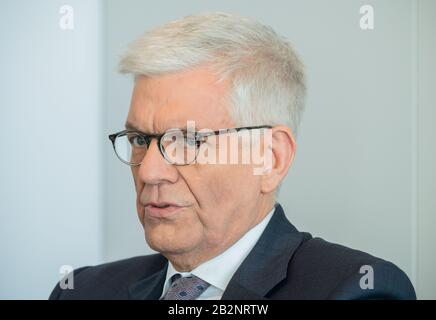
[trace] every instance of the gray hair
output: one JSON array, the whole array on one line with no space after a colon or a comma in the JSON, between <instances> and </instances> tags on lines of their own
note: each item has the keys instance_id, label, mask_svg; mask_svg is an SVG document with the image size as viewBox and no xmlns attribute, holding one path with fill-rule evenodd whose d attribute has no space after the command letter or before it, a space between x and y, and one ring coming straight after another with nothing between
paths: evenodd
<instances>
[{"instance_id":1,"label":"gray hair","mask_svg":"<svg viewBox=\"0 0 436 320\"><path fill-rule=\"evenodd\" d=\"M272 28L251 19L234 14L219 12L192 15L173 21L147 32L130 44L120 61L119 72L137 75L151 76L193 69L204 64L210 64L215 72L219 80L230 79L232 87L229 97L229 112L234 122L239 126L284 124L288 126L296 137L304 106L305 86L304 66L288 41L274 32Z\"/></svg>"}]
</instances>

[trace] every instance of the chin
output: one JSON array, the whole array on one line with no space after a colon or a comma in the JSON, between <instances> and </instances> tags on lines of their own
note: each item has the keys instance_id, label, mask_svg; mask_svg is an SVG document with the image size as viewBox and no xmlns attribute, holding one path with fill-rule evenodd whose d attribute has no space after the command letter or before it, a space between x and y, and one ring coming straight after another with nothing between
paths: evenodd
<instances>
[{"instance_id":1,"label":"chin","mask_svg":"<svg viewBox=\"0 0 436 320\"><path fill-rule=\"evenodd\" d=\"M162 228L151 228L155 230L146 230L145 235L145 239L150 248L158 252L165 254L181 254L192 251L196 247L198 246L198 242L192 237L192 233L185 236L181 235L173 238L174 232L172 232L169 234L162 231L164 230L158 230ZM185 240L189 239L189 241Z\"/></svg>"},{"instance_id":2,"label":"chin","mask_svg":"<svg viewBox=\"0 0 436 320\"><path fill-rule=\"evenodd\" d=\"M185 254L192 251L195 246L182 246L178 245L176 247L174 244L170 243L160 243L148 242L149 245L151 249L160 253L167 257L167 256L172 255L178 255Z\"/></svg>"}]
</instances>

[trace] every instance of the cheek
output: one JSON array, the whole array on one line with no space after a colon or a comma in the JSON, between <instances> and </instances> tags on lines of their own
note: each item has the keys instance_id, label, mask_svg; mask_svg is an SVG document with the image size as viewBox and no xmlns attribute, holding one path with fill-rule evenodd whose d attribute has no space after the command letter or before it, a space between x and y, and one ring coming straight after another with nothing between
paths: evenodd
<instances>
[{"instance_id":1,"label":"cheek","mask_svg":"<svg viewBox=\"0 0 436 320\"><path fill-rule=\"evenodd\" d=\"M252 173L252 169L245 165L217 165L215 170L210 175L210 179L212 182L207 186L215 197L216 201L221 202L229 202L234 205L253 195L253 191L256 189L257 183L257 178Z\"/></svg>"},{"instance_id":2,"label":"cheek","mask_svg":"<svg viewBox=\"0 0 436 320\"><path fill-rule=\"evenodd\" d=\"M199 165L194 172L186 172L186 181L199 203L199 217L202 221L207 229L211 230L220 226L224 227L234 219L233 215L241 208L254 201L258 196L258 177L252 175L252 170L249 166L229 165ZM193 177L199 177L194 179Z\"/></svg>"},{"instance_id":3,"label":"cheek","mask_svg":"<svg viewBox=\"0 0 436 320\"><path fill-rule=\"evenodd\" d=\"M199 164L188 167L185 167L181 173L190 191L197 201L199 210L201 212L208 212L218 210L229 198L232 193L232 182L229 176L229 172L221 165L204 165ZM204 217L205 220L208 217Z\"/></svg>"},{"instance_id":4,"label":"cheek","mask_svg":"<svg viewBox=\"0 0 436 320\"><path fill-rule=\"evenodd\" d=\"M136 203L138 217L140 221L140 222L144 227L144 220L145 208L140 204L139 199L137 196Z\"/></svg>"},{"instance_id":5,"label":"cheek","mask_svg":"<svg viewBox=\"0 0 436 320\"><path fill-rule=\"evenodd\" d=\"M141 193L143 192L144 184L140 185L139 186L140 181L138 178L138 167L131 167L132 174L134 182L135 189L136 195L136 205L138 217L140 221L140 222L144 227L144 218L145 208L141 205L139 200L140 198Z\"/></svg>"},{"instance_id":6,"label":"cheek","mask_svg":"<svg viewBox=\"0 0 436 320\"><path fill-rule=\"evenodd\" d=\"M132 176L133 178L136 192L138 193L139 188L138 183L139 179L138 181L138 171L139 167L134 166L132 167L131 168Z\"/></svg>"}]
</instances>

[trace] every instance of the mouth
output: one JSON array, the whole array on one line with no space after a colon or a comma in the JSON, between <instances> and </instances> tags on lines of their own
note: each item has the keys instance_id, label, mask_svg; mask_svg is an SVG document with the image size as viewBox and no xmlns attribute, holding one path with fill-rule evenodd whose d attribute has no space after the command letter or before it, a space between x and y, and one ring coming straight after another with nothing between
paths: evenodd
<instances>
[{"instance_id":1,"label":"mouth","mask_svg":"<svg viewBox=\"0 0 436 320\"><path fill-rule=\"evenodd\" d=\"M151 217L158 218L166 218L174 215L186 207L184 206L180 206L176 204L164 202L154 203L156 202L149 202L144 206L145 210L145 213Z\"/></svg>"}]
</instances>

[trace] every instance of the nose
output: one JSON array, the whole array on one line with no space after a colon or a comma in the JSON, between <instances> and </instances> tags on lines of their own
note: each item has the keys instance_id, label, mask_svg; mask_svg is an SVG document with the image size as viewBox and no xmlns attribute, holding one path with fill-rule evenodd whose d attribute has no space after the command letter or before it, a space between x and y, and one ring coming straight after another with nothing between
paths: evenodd
<instances>
[{"instance_id":1,"label":"nose","mask_svg":"<svg viewBox=\"0 0 436 320\"><path fill-rule=\"evenodd\" d=\"M165 159L161 153L156 139L152 139L149 146L147 151L139 167L138 175L141 180L146 184L153 185L157 185L163 183L175 183L178 178L178 172L176 168Z\"/></svg>"}]
</instances>

